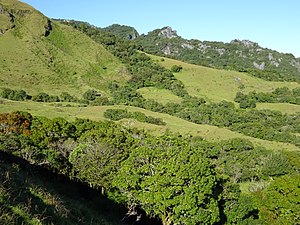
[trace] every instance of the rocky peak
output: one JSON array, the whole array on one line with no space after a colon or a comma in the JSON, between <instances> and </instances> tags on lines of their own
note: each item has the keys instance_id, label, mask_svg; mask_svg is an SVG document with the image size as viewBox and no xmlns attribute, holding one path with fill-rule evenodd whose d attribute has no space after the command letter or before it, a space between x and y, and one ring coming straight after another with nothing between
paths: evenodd
<instances>
[{"instance_id":1,"label":"rocky peak","mask_svg":"<svg viewBox=\"0 0 300 225\"><path fill-rule=\"evenodd\" d=\"M232 41L231 40L231 44L241 44L248 48L252 48L258 46L258 44L249 40L240 40L236 39Z\"/></svg>"},{"instance_id":2,"label":"rocky peak","mask_svg":"<svg viewBox=\"0 0 300 225\"><path fill-rule=\"evenodd\" d=\"M178 37L177 33L178 32L174 30L170 27L168 26L164 28L159 32L159 36L162 36L170 39L176 37Z\"/></svg>"}]
</instances>

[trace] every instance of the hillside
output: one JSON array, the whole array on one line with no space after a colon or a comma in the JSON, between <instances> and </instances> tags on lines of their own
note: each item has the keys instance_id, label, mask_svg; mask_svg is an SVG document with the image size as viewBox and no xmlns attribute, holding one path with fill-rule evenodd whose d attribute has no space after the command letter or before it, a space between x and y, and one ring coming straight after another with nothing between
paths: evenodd
<instances>
[{"instance_id":1,"label":"hillside","mask_svg":"<svg viewBox=\"0 0 300 225\"><path fill-rule=\"evenodd\" d=\"M36 94L43 91L52 94L60 94L63 90L68 92L73 95L78 96L87 90L92 88L100 90L107 93L107 84L116 79L120 82L127 80L129 75L121 62L99 44L93 41L85 35L70 27L61 24L49 19L29 6L18 1L0 1L0 30L2 31L0 35L0 46L1 50L0 61L0 87L18 88L23 89L31 94Z\"/></svg>"},{"instance_id":2,"label":"hillside","mask_svg":"<svg viewBox=\"0 0 300 225\"><path fill-rule=\"evenodd\" d=\"M298 61L293 56L262 48L253 42L236 40L229 44L185 40L169 27L153 31L146 35L139 35L133 27L115 24L105 28L99 28L84 22L70 20L50 19L26 4L13 0L0 0L0 224L153 224L158 225L183 224L281 224L300 223L299 219L300 145L300 86L298 82Z\"/></svg>"},{"instance_id":3,"label":"hillside","mask_svg":"<svg viewBox=\"0 0 300 225\"><path fill-rule=\"evenodd\" d=\"M109 109L125 109L131 112L140 112L152 117L159 118L167 124L163 125L157 125L144 122L140 122L135 119L124 118L116 122L127 128L137 128L146 130L152 134L159 136L167 132L177 133L184 136L188 135L197 136L209 141L213 141L228 140L234 138L243 138L252 142L256 146L262 146L273 151L279 151L283 150L300 152L300 148L292 144L282 142L262 140L262 139L252 137L235 132L225 128L218 128L220 127L204 124L196 124L177 117L162 113L155 112L135 107L121 105L107 106L98 106L80 107L76 104L72 105L65 103L57 104L59 103L45 103L27 102L5 101L1 104L0 113L19 111L17 110L28 112L35 116L43 116L49 118L54 118L59 117L67 119L69 121L74 121L78 118L86 119L90 119L94 121L99 121L108 120L104 115L105 111Z\"/></svg>"},{"instance_id":4,"label":"hillside","mask_svg":"<svg viewBox=\"0 0 300 225\"><path fill-rule=\"evenodd\" d=\"M260 78L253 77L248 74L240 72L229 70L223 70L210 68L187 63L169 58L150 55L150 57L157 61L161 65L168 69L175 65L180 65L184 68L178 73L175 73L175 77L181 81L184 85L190 95L201 97L213 102L219 102L223 100L234 102L235 95L238 91L242 91L246 93L253 91L260 92L270 92L275 90L276 88L285 87L292 89L300 86L297 82L286 82L266 81Z\"/></svg>"},{"instance_id":5,"label":"hillside","mask_svg":"<svg viewBox=\"0 0 300 225\"><path fill-rule=\"evenodd\" d=\"M279 81L300 81L300 61L291 54L286 54L273 50L261 47L255 42L247 40L234 40L229 43L217 42L212 41L188 40L181 37L170 27L164 27L139 36L138 38L134 40L136 44L141 46L144 51L149 53L173 58L194 64L216 68L233 70L237 71L246 72L252 75L266 80Z\"/></svg>"},{"instance_id":6,"label":"hillside","mask_svg":"<svg viewBox=\"0 0 300 225\"><path fill-rule=\"evenodd\" d=\"M0 224L59 224L63 225L84 224L88 224L92 223L106 225L116 225L120 223L124 209L98 195L94 190L90 189L83 184L68 180L62 176L58 177L53 174L48 172L44 169L30 165L18 164L14 157L8 160L4 154L0 151Z\"/></svg>"}]
</instances>

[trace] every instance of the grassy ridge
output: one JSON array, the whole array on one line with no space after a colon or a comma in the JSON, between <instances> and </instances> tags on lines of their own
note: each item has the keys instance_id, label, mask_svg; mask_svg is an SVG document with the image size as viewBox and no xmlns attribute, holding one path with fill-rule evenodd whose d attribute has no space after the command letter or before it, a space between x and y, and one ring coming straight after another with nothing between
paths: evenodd
<instances>
[{"instance_id":1,"label":"grassy ridge","mask_svg":"<svg viewBox=\"0 0 300 225\"><path fill-rule=\"evenodd\" d=\"M169 131L185 135L201 136L205 139L213 141L223 140L240 137L241 138L245 138L253 142L257 146L263 146L268 149L279 150L300 151L300 149L294 145L280 142L263 140L251 137L231 131L225 128L217 128L219 127L203 124L197 124L166 114L154 112L135 107L125 106L97 106L79 107L75 104L70 107L68 103L48 103L26 102L20 102L4 100L0 108L0 113L16 111L18 110L22 111L26 111L36 116L43 116L51 118L62 117L73 121L76 117L99 121L105 119L103 114L108 109L114 109L118 108L122 109L126 109L130 112L134 112L136 111L141 112L148 116L159 118L166 122L166 126L160 126L146 123L142 123L132 119L124 119L119 122L126 126L130 126L147 130L155 134L161 134L169 130Z\"/></svg>"},{"instance_id":2,"label":"grassy ridge","mask_svg":"<svg viewBox=\"0 0 300 225\"><path fill-rule=\"evenodd\" d=\"M62 90L78 96L88 89L94 88L107 93L107 84L113 80L117 80L121 83L129 78L129 74L119 60L101 46L82 33L70 27L51 21L50 24L51 28L49 35L45 36L46 28L49 24L48 19L41 14L25 4L16 3L14 27L8 30L2 35L0 35L0 87L18 88L23 89L31 94L35 94L43 91L52 94L60 94ZM0 22L6 21L5 14L1 18ZM14 7L10 1L10 8ZM0 4L7 3L9 8L9 1ZM20 10L28 10L24 12Z\"/></svg>"}]
</instances>

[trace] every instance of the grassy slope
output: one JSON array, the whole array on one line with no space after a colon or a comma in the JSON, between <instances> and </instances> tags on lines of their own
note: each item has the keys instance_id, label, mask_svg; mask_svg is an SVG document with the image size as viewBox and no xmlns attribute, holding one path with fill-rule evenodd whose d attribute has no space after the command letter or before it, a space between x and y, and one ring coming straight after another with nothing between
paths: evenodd
<instances>
[{"instance_id":1,"label":"grassy slope","mask_svg":"<svg viewBox=\"0 0 300 225\"><path fill-rule=\"evenodd\" d=\"M25 4L18 3L16 10L26 9L31 11L19 16L16 12L15 21L16 27L7 31L4 35L0 35L0 47L1 51L0 58L0 87L7 87L24 89L31 94L35 94L42 91L52 94L58 94L63 91L67 91L74 95L79 95L90 88L95 88L106 92L106 84L111 81L116 79L121 82L128 79L129 75L124 67L117 58L104 49L104 47L92 41L89 37L70 27L52 21L52 29L48 37L44 36L47 19L41 14ZM9 8L15 8L11 4ZM0 18L0 22L5 19Z\"/></svg>"},{"instance_id":2,"label":"grassy slope","mask_svg":"<svg viewBox=\"0 0 300 225\"><path fill-rule=\"evenodd\" d=\"M165 89L160 89L153 87L145 87L138 90L138 92L145 98L154 100L160 103L165 104L170 102L177 103L181 103L182 101L182 99L174 94L170 91Z\"/></svg>"},{"instance_id":3,"label":"grassy slope","mask_svg":"<svg viewBox=\"0 0 300 225\"><path fill-rule=\"evenodd\" d=\"M91 224L114 225L120 224L122 217L121 213L117 214L118 209L115 204L97 196L89 197L87 193L83 196L83 190L81 186L77 186L72 183L60 180L52 176L45 174L40 174L36 172L28 172L28 167L26 170L16 164L9 162L0 160L0 224L30 224L34 225L45 224L59 224L63 225L82 224Z\"/></svg>"},{"instance_id":4,"label":"grassy slope","mask_svg":"<svg viewBox=\"0 0 300 225\"><path fill-rule=\"evenodd\" d=\"M292 114L299 113L300 111L300 105L291 104L287 103L257 103L257 109L268 109L282 112L283 113Z\"/></svg>"},{"instance_id":5,"label":"grassy slope","mask_svg":"<svg viewBox=\"0 0 300 225\"><path fill-rule=\"evenodd\" d=\"M157 60L160 64L169 69L170 69L172 65L181 65L184 69L180 72L175 74L176 78L182 81L190 94L196 96L203 97L213 102L218 102L224 100L233 102L236 92L240 91L239 85L243 84L245 92L253 91L262 92L270 92L279 87L287 87L291 88L299 87L300 85L294 82L273 82L267 81L247 75L248 74L233 71L221 70L204 67L190 64L175 60L174 59L164 58L155 56L150 55L153 59Z\"/></svg>"},{"instance_id":6,"label":"grassy slope","mask_svg":"<svg viewBox=\"0 0 300 225\"><path fill-rule=\"evenodd\" d=\"M125 108L131 111L137 111L142 112L149 116L160 118L167 123L166 126L161 126L145 123L138 122L131 119L126 119L119 121L125 125L123 126L130 126L148 130L157 135L169 130L176 133L177 132L184 135L194 135L200 136L208 140L214 141L228 139L237 137L246 138L252 141L256 145L260 145L269 149L282 150L299 151L300 149L294 145L290 144L272 141L268 141L246 136L229 130L225 128L219 128L215 126L197 124L166 114L154 112L134 107L126 106L98 106L78 107L75 105L72 107L66 107L67 103L60 103L63 105L59 107L57 103L19 102L3 100L0 109L0 113L15 111L19 110L26 111L38 116L45 116L50 118L59 117L63 117L69 120L73 120L76 118L85 118L95 120L105 120L103 114L107 109L116 108Z\"/></svg>"}]
</instances>

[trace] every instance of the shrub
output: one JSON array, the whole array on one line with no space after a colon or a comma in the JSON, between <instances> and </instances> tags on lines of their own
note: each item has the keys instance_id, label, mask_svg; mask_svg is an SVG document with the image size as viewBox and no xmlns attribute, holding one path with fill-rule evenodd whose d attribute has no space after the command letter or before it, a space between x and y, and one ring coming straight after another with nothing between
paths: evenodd
<instances>
[{"instance_id":1,"label":"shrub","mask_svg":"<svg viewBox=\"0 0 300 225\"><path fill-rule=\"evenodd\" d=\"M171 68L171 72L176 72L176 73L181 71L183 68L181 65L173 65Z\"/></svg>"}]
</instances>

